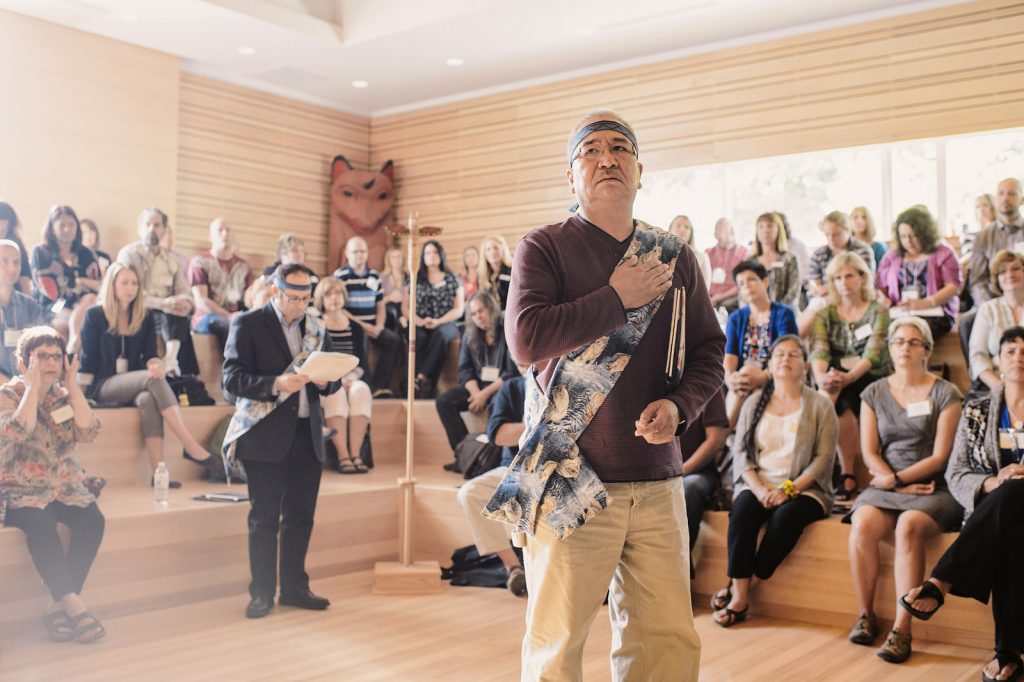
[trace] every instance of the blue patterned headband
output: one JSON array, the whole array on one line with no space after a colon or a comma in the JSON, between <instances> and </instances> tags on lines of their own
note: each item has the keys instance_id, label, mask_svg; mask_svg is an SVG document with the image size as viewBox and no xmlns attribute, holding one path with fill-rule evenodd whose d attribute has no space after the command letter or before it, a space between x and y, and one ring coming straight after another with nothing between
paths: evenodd
<instances>
[{"instance_id":1,"label":"blue patterned headband","mask_svg":"<svg viewBox=\"0 0 1024 682\"><path fill-rule=\"evenodd\" d=\"M309 284L302 284L290 283L280 276L275 276L275 285L280 289L286 289L304 292L312 291L312 282Z\"/></svg>"},{"instance_id":2,"label":"blue patterned headband","mask_svg":"<svg viewBox=\"0 0 1024 682\"><path fill-rule=\"evenodd\" d=\"M567 158L569 166L571 167L576 150L585 138L595 131L612 130L623 134L632 144L637 155L639 150L638 144L634 133L621 123L617 121L609 120L600 120L587 125L577 132L570 141L567 147Z\"/></svg>"}]
</instances>

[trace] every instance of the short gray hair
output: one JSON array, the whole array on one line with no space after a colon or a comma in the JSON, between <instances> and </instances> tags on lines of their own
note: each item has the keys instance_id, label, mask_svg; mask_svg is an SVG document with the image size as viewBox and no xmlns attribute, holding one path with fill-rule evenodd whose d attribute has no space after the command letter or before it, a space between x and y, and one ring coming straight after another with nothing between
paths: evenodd
<instances>
[{"instance_id":1,"label":"short gray hair","mask_svg":"<svg viewBox=\"0 0 1024 682\"><path fill-rule=\"evenodd\" d=\"M924 342L924 346L927 351L932 351L934 347L934 342L932 333L928 324L920 317L911 315L911 316L902 317L891 321L888 329L887 342L890 343L898 329L905 326L909 326L916 329Z\"/></svg>"}]
</instances>

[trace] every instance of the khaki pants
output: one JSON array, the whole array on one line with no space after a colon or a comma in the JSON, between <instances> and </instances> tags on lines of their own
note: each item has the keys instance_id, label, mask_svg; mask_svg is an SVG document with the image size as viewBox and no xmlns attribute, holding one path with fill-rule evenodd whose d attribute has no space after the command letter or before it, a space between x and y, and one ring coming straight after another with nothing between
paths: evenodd
<instances>
[{"instance_id":1,"label":"khaki pants","mask_svg":"<svg viewBox=\"0 0 1024 682\"><path fill-rule=\"evenodd\" d=\"M480 514L493 495L508 467L496 467L464 483L458 490L457 499L467 519L477 551L481 556L511 549L510 537L512 530L512 525L488 519Z\"/></svg>"},{"instance_id":2,"label":"khaki pants","mask_svg":"<svg viewBox=\"0 0 1024 682\"><path fill-rule=\"evenodd\" d=\"M542 519L523 549L528 589L527 629L522 648L522 681L568 682L582 680L582 651L590 626L608 590L612 638L611 664L613 680L654 682L698 680L701 644L694 625L690 595L688 536L682 476L662 481L607 484L609 505L563 541L556 539Z\"/></svg>"}]
</instances>

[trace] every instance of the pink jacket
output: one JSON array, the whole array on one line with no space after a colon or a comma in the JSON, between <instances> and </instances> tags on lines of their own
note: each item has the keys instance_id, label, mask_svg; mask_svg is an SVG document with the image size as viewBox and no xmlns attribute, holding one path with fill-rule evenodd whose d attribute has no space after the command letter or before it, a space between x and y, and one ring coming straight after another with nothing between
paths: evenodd
<instances>
[{"instance_id":1,"label":"pink jacket","mask_svg":"<svg viewBox=\"0 0 1024 682\"><path fill-rule=\"evenodd\" d=\"M931 296L947 284L954 283L959 287L962 281L962 276L959 262L955 253L947 244L940 243L934 252L928 256L926 273L927 295ZM877 269L876 287L896 305L901 299L900 283L899 279L904 260L898 249L892 249L886 253ZM948 316L955 317L959 308L959 296L953 296L943 307Z\"/></svg>"}]
</instances>

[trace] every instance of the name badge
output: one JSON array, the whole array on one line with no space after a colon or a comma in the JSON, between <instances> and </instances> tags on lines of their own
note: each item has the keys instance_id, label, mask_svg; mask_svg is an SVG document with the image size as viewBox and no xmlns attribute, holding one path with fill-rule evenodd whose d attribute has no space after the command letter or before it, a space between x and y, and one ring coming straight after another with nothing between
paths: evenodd
<instances>
[{"instance_id":1,"label":"name badge","mask_svg":"<svg viewBox=\"0 0 1024 682\"><path fill-rule=\"evenodd\" d=\"M1018 242L1013 245L1013 251L1019 254L1024 254L1024 242Z\"/></svg>"},{"instance_id":2,"label":"name badge","mask_svg":"<svg viewBox=\"0 0 1024 682\"><path fill-rule=\"evenodd\" d=\"M847 356L840 359L840 366L847 371L851 370L858 365L862 358L859 356Z\"/></svg>"},{"instance_id":3,"label":"name badge","mask_svg":"<svg viewBox=\"0 0 1024 682\"><path fill-rule=\"evenodd\" d=\"M22 330L14 329L4 329L4 346L10 348L16 347L22 333Z\"/></svg>"},{"instance_id":4,"label":"name badge","mask_svg":"<svg viewBox=\"0 0 1024 682\"><path fill-rule=\"evenodd\" d=\"M901 290L901 299L909 301L910 300L920 300L920 294L917 288L905 288Z\"/></svg>"},{"instance_id":5,"label":"name badge","mask_svg":"<svg viewBox=\"0 0 1024 682\"><path fill-rule=\"evenodd\" d=\"M906 410L908 417L912 418L926 416L930 415L932 411L932 405L930 399L923 400L909 403Z\"/></svg>"},{"instance_id":6,"label":"name badge","mask_svg":"<svg viewBox=\"0 0 1024 682\"><path fill-rule=\"evenodd\" d=\"M497 367L491 366L484 366L481 371L481 380L488 383L496 381L499 379L499 372Z\"/></svg>"},{"instance_id":7,"label":"name badge","mask_svg":"<svg viewBox=\"0 0 1024 682\"><path fill-rule=\"evenodd\" d=\"M55 423L60 424L70 419L74 416L73 408L69 405L64 405L64 406L50 412L51 417Z\"/></svg>"},{"instance_id":8,"label":"name badge","mask_svg":"<svg viewBox=\"0 0 1024 682\"><path fill-rule=\"evenodd\" d=\"M720 268L714 268L712 272L711 279L712 284L723 284L726 280L726 273L724 269Z\"/></svg>"},{"instance_id":9,"label":"name badge","mask_svg":"<svg viewBox=\"0 0 1024 682\"><path fill-rule=\"evenodd\" d=\"M869 338L873 332L873 330L870 324L864 324L856 329L854 332L854 336L856 340L860 341Z\"/></svg>"},{"instance_id":10,"label":"name badge","mask_svg":"<svg viewBox=\"0 0 1024 682\"><path fill-rule=\"evenodd\" d=\"M1001 429L999 435L999 447L1002 449L1011 449L1014 447L1012 438L1010 432L1004 429ZM1018 431L1016 434L1018 448L1024 448L1024 433Z\"/></svg>"},{"instance_id":11,"label":"name badge","mask_svg":"<svg viewBox=\"0 0 1024 682\"><path fill-rule=\"evenodd\" d=\"M124 357L117 357L115 364L115 370L116 374L125 374L128 370L128 359Z\"/></svg>"},{"instance_id":12,"label":"name badge","mask_svg":"<svg viewBox=\"0 0 1024 682\"><path fill-rule=\"evenodd\" d=\"M375 292L379 289L380 284L379 280L375 279L367 279L366 283L366 287L370 290Z\"/></svg>"},{"instance_id":13,"label":"name badge","mask_svg":"<svg viewBox=\"0 0 1024 682\"><path fill-rule=\"evenodd\" d=\"M782 269L784 268L784 264L781 260L777 260L772 264L771 268L774 269Z\"/></svg>"}]
</instances>

